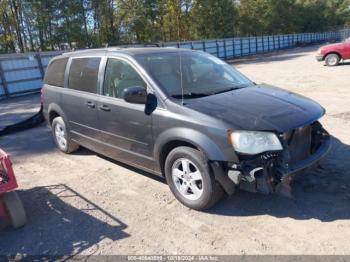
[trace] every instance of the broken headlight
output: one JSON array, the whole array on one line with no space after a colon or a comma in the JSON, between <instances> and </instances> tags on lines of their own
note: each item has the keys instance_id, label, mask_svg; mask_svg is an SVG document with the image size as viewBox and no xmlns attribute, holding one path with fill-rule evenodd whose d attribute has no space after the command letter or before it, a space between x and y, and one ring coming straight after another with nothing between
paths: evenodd
<instances>
[{"instance_id":1,"label":"broken headlight","mask_svg":"<svg viewBox=\"0 0 350 262\"><path fill-rule=\"evenodd\" d=\"M268 151L275 151L283 149L281 144L276 134L271 132L251 131L233 131L229 133L229 141L233 146L236 152L246 154L257 154Z\"/></svg>"}]
</instances>

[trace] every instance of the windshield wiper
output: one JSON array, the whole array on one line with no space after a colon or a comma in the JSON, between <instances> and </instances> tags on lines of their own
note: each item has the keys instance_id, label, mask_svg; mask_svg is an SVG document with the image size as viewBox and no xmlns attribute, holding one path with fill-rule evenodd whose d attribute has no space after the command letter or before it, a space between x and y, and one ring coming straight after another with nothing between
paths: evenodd
<instances>
[{"instance_id":1,"label":"windshield wiper","mask_svg":"<svg viewBox=\"0 0 350 262\"><path fill-rule=\"evenodd\" d=\"M184 94L173 94L172 97L179 99L181 99L183 97L184 99L191 98L198 98L208 96L213 94L211 93L188 93Z\"/></svg>"},{"instance_id":2,"label":"windshield wiper","mask_svg":"<svg viewBox=\"0 0 350 262\"><path fill-rule=\"evenodd\" d=\"M230 87L226 89L220 90L212 93L214 94L218 94L227 92L243 88L244 87L250 86L247 84L242 84L244 85L239 85Z\"/></svg>"}]
</instances>

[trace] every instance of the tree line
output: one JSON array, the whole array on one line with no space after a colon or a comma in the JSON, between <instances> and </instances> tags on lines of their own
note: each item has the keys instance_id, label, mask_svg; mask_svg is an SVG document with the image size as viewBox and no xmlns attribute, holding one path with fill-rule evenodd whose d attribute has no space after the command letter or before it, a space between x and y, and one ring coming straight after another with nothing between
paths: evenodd
<instances>
[{"instance_id":1,"label":"tree line","mask_svg":"<svg viewBox=\"0 0 350 262\"><path fill-rule=\"evenodd\" d=\"M131 43L150 43L220 38L227 38L237 36L243 36L308 32L318 32L336 29L350 25L350 0L0 0L0 52L5 53L33 51L42 51L62 49L101 47L107 45L115 45Z\"/></svg>"}]
</instances>

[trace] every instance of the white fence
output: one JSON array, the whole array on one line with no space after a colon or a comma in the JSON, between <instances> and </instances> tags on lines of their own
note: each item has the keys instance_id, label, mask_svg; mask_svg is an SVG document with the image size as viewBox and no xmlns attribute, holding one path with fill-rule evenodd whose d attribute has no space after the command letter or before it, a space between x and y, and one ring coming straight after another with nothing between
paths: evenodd
<instances>
[{"instance_id":1,"label":"white fence","mask_svg":"<svg viewBox=\"0 0 350 262\"><path fill-rule=\"evenodd\" d=\"M280 35L249 37L239 37L224 39L209 40L185 42L174 42L160 43L160 47L174 47L205 51L223 59L230 59L262 53L269 52L276 50L294 47L300 45L311 44L332 41L338 41L350 36L350 28L338 31L313 33L308 33ZM51 58L62 53L64 51L58 51L54 52L46 52L4 55L0 56L0 97L8 97L22 94L30 92L35 92L39 91L42 85L42 81L47 66Z\"/></svg>"}]
</instances>

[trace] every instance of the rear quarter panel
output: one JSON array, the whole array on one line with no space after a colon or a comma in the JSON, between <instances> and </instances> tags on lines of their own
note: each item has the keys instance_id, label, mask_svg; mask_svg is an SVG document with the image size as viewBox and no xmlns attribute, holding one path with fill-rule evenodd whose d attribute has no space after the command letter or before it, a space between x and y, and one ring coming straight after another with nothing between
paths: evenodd
<instances>
[{"instance_id":1,"label":"rear quarter panel","mask_svg":"<svg viewBox=\"0 0 350 262\"><path fill-rule=\"evenodd\" d=\"M48 124L50 124L49 121L49 114L51 110L56 110L57 113L61 115L60 112L58 112L57 111L62 110L60 107L61 103L62 95L61 91L62 87L57 87L46 84L45 83L42 90L43 94L43 110L44 116Z\"/></svg>"}]
</instances>

